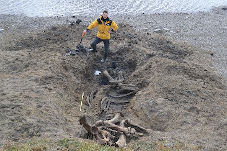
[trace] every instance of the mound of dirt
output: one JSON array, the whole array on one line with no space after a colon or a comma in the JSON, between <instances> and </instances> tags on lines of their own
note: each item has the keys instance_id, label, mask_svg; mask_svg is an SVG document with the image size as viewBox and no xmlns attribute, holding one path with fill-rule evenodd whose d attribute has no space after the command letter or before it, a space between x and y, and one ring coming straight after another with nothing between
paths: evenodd
<instances>
[{"instance_id":1,"label":"mound of dirt","mask_svg":"<svg viewBox=\"0 0 227 151\"><path fill-rule=\"evenodd\" d=\"M150 130L151 134L146 140L170 140L174 143L182 142L189 146L200 146L204 149L217 150L225 148L227 140L226 131L226 107L227 89L221 77L216 75L212 63L212 57L209 52L203 52L185 44L178 44L159 35L138 32L128 25L120 24L119 30L112 34L111 45L111 52L105 63L100 62L103 51L103 44L98 45L98 52L79 53L74 56L65 56L66 48L75 49L80 40L81 31L87 27L83 25L58 25L48 28L43 31L32 31L29 36L15 34L15 39L11 40L0 49L0 75L1 79L0 86L0 137L1 143L11 140L15 141L36 136L41 137L63 137L67 136L80 137L85 136L78 120L80 116L86 114L95 119L111 119L116 113L121 112L125 117ZM112 84L102 75L94 76L95 70L106 71L114 78L121 76L123 84L135 86L138 90L131 95L118 98L112 96L127 92L117 90L116 85ZM87 34L83 42L84 47L88 47L95 34L94 30ZM82 112L80 110L82 100Z\"/></svg>"}]
</instances>

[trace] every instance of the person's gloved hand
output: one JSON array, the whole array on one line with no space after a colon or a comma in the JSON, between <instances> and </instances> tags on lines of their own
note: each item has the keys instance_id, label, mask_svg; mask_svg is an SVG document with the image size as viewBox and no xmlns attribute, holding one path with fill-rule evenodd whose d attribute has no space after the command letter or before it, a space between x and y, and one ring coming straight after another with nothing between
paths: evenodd
<instances>
[{"instance_id":1,"label":"person's gloved hand","mask_svg":"<svg viewBox=\"0 0 227 151\"><path fill-rule=\"evenodd\" d=\"M84 30L82 33L82 37L84 37L87 31L88 30Z\"/></svg>"},{"instance_id":2,"label":"person's gloved hand","mask_svg":"<svg viewBox=\"0 0 227 151\"><path fill-rule=\"evenodd\" d=\"M109 33L116 32L111 28L109 31Z\"/></svg>"}]
</instances>

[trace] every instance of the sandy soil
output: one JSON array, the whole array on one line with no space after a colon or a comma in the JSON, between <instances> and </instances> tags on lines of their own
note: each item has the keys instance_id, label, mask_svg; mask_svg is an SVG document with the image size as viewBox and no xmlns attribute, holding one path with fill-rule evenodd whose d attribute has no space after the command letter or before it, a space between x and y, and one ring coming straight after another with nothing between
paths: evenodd
<instances>
[{"instance_id":1,"label":"sandy soil","mask_svg":"<svg viewBox=\"0 0 227 151\"><path fill-rule=\"evenodd\" d=\"M131 103L112 110L111 114L121 111L128 118L150 130L150 136L143 138L144 141L164 141L166 146L176 151L176 147L181 150L225 150L227 139L226 133L227 88L224 82L224 76L220 76L215 63L221 64L219 70L225 66L218 60L218 56L224 57L226 45L225 40L226 29L222 27L226 25L226 12L222 9L208 13L186 14L158 14L150 16L137 16L144 22L142 27L140 22L136 22L136 17L122 20L119 17L115 19L126 24L119 24L119 31L112 35L110 56L104 64L100 63L103 45L98 46L98 53L80 53L74 56L65 56L65 49L74 48L79 43L81 32L92 18L86 17L80 18L83 22L79 25L69 25L70 22L76 21L77 17L31 18L20 16L0 15L0 28L5 29L0 34L0 110L0 137L1 143L35 137L82 137L84 131L78 123L79 115L88 114L95 118L105 118L111 115L101 112L100 105L101 100L111 88L109 84L103 85L102 77L94 76L95 70L108 70L113 77L117 77L120 71L123 73L124 83L133 84L139 87L139 91L135 95L124 99ZM87 97L95 88L98 92L89 108L85 103L81 113L79 110L82 92ZM95 30L88 34L83 41L83 46L88 46L95 35ZM157 25L171 29L162 33L153 33ZM213 39L209 41L210 36L216 34ZM157 23L151 22L155 19ZM164 23L168 19L168 24ZM206 50L201 50L204 46Z\"/></svg>"}]
</instances>

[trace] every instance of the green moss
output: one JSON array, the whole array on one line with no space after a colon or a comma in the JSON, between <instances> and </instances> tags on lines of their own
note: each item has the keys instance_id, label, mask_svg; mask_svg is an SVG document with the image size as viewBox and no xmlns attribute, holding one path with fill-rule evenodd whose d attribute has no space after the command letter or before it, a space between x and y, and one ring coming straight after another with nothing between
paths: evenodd
<instances>
[{"instance_id":1,"label":"green moss","mask_svg":"<svg viewBox=\"0 0 227 151\"><path fill-rule=\"evenodd\" d=\"M102 146L92 142L88 142L86 143L81 143L81 144L78 149L78 151L114 151L119 150L115 147L106 146Z\"/></svg>"},{"instance_id":2,"label":"green moss","mask_svg":"<svg viewBox=\"0 0 227 151\"><path fill-rule=\"evenodd\" d=\"M165 147L163 142L156 143L144 141L137 141L133 142L127 145L129 146L125 148L121 148L112 146L108 146L100 145L93 141L89 140L83 140L67 138L61 139L60 140L52 139L35 138L33 139L26 140L20 143L15 143L4 145L3 144L1 148L0 146L0 151L46 151L50 150L69 151L135 151L133 150L142 151L170 151L170 149L166 147ZM181 150L178 144L178 150ZM176 148L172 150L177 150Z\"/></svg>"},{"instance_id":3,"label":"green moss","mask_svg":"<svg viewBox=\"0 0 227 151\"><path fill-rule=\"evenodd\" d=\"M80 142L78 141L66 138L65 139L59 140L58 143L59 146L66 148L69 150L73 150L71 151L76 150L74 151L78 150L79 145L80 147Z\"/></svg>"},{"instance_id":4,"label":"green moss","mask_svg":"<svg viewBox=\"0 0 227 151\"><path fill-rule=\"evenodd\" d=\"M150 151L154 151L155 147L155 144L153 143L148 143L143 141L140 141L136 142L130 145L130 146L132 149L133 150L137 150Z\"/></svg>"},{"instance_id":5,"label":"green moss","mask_svg":"<svg viewBox=\"0 0 227 151\"><path fill-rule=\"evenodd\" d=\"M58 145L62 147L63 150L66 149L69 151L123 151L123 149L118 148L111 146L106 146L100 145L92 141L80 142L76 140L70 139L63 139L58 141ZM129 149L128 151L130 151Z\"/></svg>"},{"instance_id":6,"label":"green moss","mask_svg":"<svg viewBox=\"0 0 227 151\"><path fill-rule=\"evenodd\" d=\"M13 146L10 146L5 149L8 151L18 151L18 149L17 148Z\"/></svg>"}]
</instances>

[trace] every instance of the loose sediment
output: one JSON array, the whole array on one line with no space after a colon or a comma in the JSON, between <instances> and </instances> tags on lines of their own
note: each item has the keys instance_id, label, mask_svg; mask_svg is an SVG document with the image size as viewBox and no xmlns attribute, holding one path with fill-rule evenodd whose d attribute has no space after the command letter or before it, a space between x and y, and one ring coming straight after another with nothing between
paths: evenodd
<instances>
[{"instance_id":1,"label":"loose sediment","mask_svg":"<svg viewBox=\"0 0 227 151\"><path fill-rule=\"evenodd\" d=\"M26 18L22 23L10 21L9 17L4 23L4 30L1 34L0 63L0 100L0 137L1 143L20 140L21 138L44 137L63 137L67 136L78 137L84 136L78 121L80 116L86 114L95 120L100 119L107 120L112 118L118 112L122 112L127 119L132 119L137 124L149 129L151 135L146 137L145 140L152 141L163 139L172 147L177 143L184 143L186 148L190 150L194 147L213 150L226 149L226 123L225 119L227 91L223 78L218 75L213 65L213 55L208 51L203 51L186 43L178 43L159 34L153 33L148 31L144 33L133 29L129 24L119 24L120 28L117 33L112 34L110 58L104 64L100 62L102 55L102 44L98 45L98 53L81 53L74 56L65 56L66 48L75 49L80 40L81 31L87 27L82 24L78 25L62 24L47 24L44 19L32 19ZM129 91L118 89L103 77L94 75L96 70L102 71L106 70L113 79L125 79L120 82L126 86L136 86L136 92L128 96ZM83 39L83 45L87 47L96 34L94 30ZM82 112L80 110L82 93L86 97L91 97L87 104L87 99L83 99ZM27 19L32 25L25 26ZM40 21L38 26L36 22Z\"/></svg>"}]
</instances>

